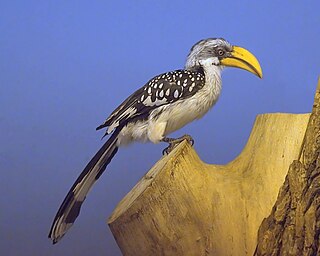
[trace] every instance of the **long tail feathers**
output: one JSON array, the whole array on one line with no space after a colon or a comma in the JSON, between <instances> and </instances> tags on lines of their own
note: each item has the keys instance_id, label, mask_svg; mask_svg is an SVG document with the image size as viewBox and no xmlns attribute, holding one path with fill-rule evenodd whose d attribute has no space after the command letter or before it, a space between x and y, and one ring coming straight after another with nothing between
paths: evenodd
<instances>
[{"instance_id":1,"label":"long tail feathers","mask_svg":"<svg viewBox=\"0 0 320 256\"><path fill-rule=\"evenodd\" d=\"M53 244L57 243L64 235L72 225L75 221L79 214L81 206L85 199L89 191L95 182L101 175L104 171L118 150L117 144L118 136L120 130L116 129L107 141L96 154L87 165L75 182L68 193L60 207L55 217L51 228L48 237L52 239Z\"/></svg>"}]
</instances>

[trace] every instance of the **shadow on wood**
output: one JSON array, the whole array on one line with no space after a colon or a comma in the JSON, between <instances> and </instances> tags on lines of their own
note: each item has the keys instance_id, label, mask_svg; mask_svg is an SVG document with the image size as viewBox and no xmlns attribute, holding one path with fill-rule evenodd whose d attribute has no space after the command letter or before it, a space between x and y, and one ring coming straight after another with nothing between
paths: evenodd
<instances>
[{"instance_id":1,"label":"shadow on wood","mask_svg":"<svg viewBox=\"0 0 320 256\"><path fill-rule=\"evenodd\" d=\"M202 162L192 147L186 142L181 143L171 154L160 159L155 165L122 200L109 218L108 223L113 234L121 250L124 255L253 255L256 245L258 229L263 219L269 215L277 197L279 189L283 183L289 167L293 160L298 158L299 153L309 118L309 114L284 114L276 113L259 115L256 120L250 137L244 149L236 159L226 165L210 165Z\"/></svg>"}]
</instances>

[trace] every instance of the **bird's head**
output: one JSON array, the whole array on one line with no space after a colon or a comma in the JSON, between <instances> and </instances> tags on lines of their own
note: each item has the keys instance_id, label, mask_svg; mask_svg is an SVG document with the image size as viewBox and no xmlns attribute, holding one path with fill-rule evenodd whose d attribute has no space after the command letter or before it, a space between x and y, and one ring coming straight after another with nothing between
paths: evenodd
<instances>
[{"instance_id":1,"label":"bird's head","mask_svg":"<svg viewBox=\"0 0 320 256\"><path fill-rule=\"evenodd\" d=\"M262 78L262 71L259 63L255 56L247 50L241 47L231 45L229 42L222 38L211 38L202 40L195 44L191 49L189 54L187 58L186 67L188 69L201 65L213 65L221 69L225 67L235 67L243 69L248 71Z\"/></svg>"}]
</instances>

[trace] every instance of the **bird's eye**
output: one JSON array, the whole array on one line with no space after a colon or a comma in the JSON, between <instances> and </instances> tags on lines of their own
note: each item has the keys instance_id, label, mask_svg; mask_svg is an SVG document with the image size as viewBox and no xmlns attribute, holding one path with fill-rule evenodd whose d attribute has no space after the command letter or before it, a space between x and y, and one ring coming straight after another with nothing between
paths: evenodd
<instances>
[{"instance_id":1,"label":"bird's eye","mask_svg":"<svg viewBox=\"0 0 320 256\"><path fill-rule=\"evenodd\" d=\"M223 56L225 52L221 49L219 49L217 53L218 53L218 56Z\"/></svg>"}]
</instances>

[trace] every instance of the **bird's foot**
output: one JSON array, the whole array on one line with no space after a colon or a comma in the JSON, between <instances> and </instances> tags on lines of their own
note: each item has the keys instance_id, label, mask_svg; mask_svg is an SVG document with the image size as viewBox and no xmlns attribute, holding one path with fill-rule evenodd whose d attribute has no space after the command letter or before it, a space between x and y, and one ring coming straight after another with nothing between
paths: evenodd
<instances>
[{"instance_id":1,"label":"bird's foot","mask_svg":"<svg viewBox=\"0 0 320 256\"><path fill-rule=\"evenodd\" d=\"M192 137L189 135L184 135L180 137L175 139L173 138L168 138L166 137L161 140L164 142L170 143L169 144L169 146L167 147L162 151L163 155L167 155L179 144L184 140L188 140L186 141L192 146L194 145L194 141Z\"/></svg>"}]
</instances>

